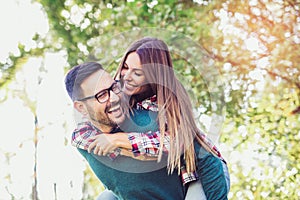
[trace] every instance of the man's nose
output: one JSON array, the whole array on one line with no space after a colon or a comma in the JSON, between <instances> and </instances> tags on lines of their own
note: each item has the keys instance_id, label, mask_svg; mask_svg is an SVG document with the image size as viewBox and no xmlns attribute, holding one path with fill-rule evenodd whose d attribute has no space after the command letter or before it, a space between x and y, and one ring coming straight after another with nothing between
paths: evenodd
<instances>
[{"instance_id":1,"label":"man's nose","mask_svg":"<svg viewBox=\"0 0 300 200\"><path fill-rule=\"evenodd\" d=\"M118 102L120 99L119 95L115 93L111 90L109 91L110 93L110 97L109 101L112 102Z\"/></svg>"}]
</instances>

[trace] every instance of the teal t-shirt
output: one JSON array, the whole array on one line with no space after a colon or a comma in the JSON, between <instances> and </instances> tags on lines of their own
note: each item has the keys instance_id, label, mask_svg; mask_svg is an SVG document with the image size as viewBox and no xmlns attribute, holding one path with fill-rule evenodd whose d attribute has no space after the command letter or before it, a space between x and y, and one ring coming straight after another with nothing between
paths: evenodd
<instances>
[{"instance_id":1,"label":"teal t-shirt","mask_svg":"<svg viewBox=\"0 0 300 200\"><path fill-rule=\"evenodd\" d=\"M162 199L183 200L186 193L186 189L182 184L181 178L176 170L170 175L168 175L166 166L167 162L166 155L159 164L157 161L140 161L129 157L119 156L113 161L107 157L91 154L84 150L78 149L81 154L83 155L98 178L107 188L115 193L120 199L129 200L145 200ZM121 125L122 130L126 132L132 132L130 131L141 132L154 131L158 129L156 119L156 113L141 110L136 112L132 118L132 120L126 120L126 122Z\"/></svg>"}]
</instances>

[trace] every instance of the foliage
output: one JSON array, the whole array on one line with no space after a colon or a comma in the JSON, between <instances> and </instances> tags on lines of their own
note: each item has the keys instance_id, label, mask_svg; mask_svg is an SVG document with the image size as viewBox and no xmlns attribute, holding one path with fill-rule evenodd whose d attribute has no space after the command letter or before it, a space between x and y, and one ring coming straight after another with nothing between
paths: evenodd
<instances>
[{"instance_id":1,"label":"foliage","mask_svg":"<svg viewBox=\"0 0 300 200\"><path fill-rule=\"evenodd\" d=\"M97 179L95 179L95 176L93 172L92 172L90 167L87 167L85 171L84 172L84 178L83 193L83 197L81 198L89 200L95 199L100 193L100 192L104 190L104 187L101 182Z\"/></svg>"},{"instance_id":2,"label":"foliage","mask_svg":"<svg viewBox=\"0 0 300 200\"><path fill-rule=\"evenodd\" d=\"M300 138L299 115L300 77L299 66L300 44L299 22L300 16L299 12L300 7L299 2L291 0L287 1L254 0L244 1L229 0L225 1L165 1L140 1L58 0L35 0L41 4L48 17L51 29L48 36L44 38L36 37L36 43L43 43L42 48L27 51L20 45L20 55L16 56L11 55L7 62L0 66L4 79L0 83L0 87L9 80L14 79L14 72L21 66L20 62L28 56L41 56L44 51L58 51L63 50L67 52L69 67L88 60L97 60L113 72L127 46L136 38L147 35L163 38L170 47L178 75L182 77L182 81L191 85L190 92L195 95L197 105L201 105L206 109L201 113L211 116L215 111L219 114L226 113L226 119L222 125L221 140L227 146L226 150L232 179L232 186L230 194L231 199L262 199L267 197L271 199L299 199L300 195L298 191L300 180L299 174L300 166L296 157L300 153L297 147ZM179 42L183 37L189 38L201 47L201 56L198 49L189 48L189 42L183 44ZM207 81L212 73L223 74L216 79ZM208 64L211 59L215 60L213 64ZM213 109L216 104L218 109Z\"/></svg>"}]
</instances>

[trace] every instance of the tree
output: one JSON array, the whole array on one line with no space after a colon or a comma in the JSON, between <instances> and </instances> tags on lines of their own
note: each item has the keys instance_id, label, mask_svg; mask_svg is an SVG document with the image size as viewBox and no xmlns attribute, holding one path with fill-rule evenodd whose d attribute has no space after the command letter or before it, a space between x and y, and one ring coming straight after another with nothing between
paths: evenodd
<instances>
[{"instance_id":1,"label":"tree","mask_svg":"<svg viewBox=\"0 0 300 200\"><path fill-rule=\"evenodd\" d=\"M96 60L107 66L112 73L115 69L123 52L131 41L138 37L149 35L164 38L170 46L178 75L192 86L188 89L194 94L197 104L203 108L200 114L211 116L218 111L218 115L227 113L221 131L221 141L225 144L232 176L232 187L230 195L233 199L260 199L268 197L274 199L298 199L299 195L296 190L299 186L300 178L298 174L300 167L297 161L300 124L299 123L300 83L299 60L300 48L299 17L299 2L291 0L285 1L252 0L246 1L236 1L232 0L222 1L165 1L133 1L121 2L117 1L77 0L68 1L56 0L35 0L41 4L48 17L51 28L49 34L44 38L38 35L34 38L40 48L25 51L20 43L20 56L11 55L7 62L0 65L3 78L0 87L4 87L9 80L13 80L15 71L21 67L20 61L32 55L38 56L50 51L66 51L69 65L65 69L88 60ZM175 43L181 40L183 36L189 38L201 48L201 53L188 45L181 52L177 47L186 45ZM207 82L206 74L198 71L211 73L213 70L221 76L219 80ZM195 58L200 55L201 62L195 64ZM210 60L215 61L209 65Z\"/></svg>"}]
</instances>

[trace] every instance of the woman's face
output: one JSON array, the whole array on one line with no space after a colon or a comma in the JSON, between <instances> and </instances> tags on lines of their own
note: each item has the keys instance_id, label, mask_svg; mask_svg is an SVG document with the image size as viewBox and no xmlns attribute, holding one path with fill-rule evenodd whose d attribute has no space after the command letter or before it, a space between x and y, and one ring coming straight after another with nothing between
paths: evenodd
<instances>
[{"instance_id":1,"label":"woman's face","mask_svg":"<svg viewBox=\"0 0 300 200\"><path fill-rule=\"evenodd\" d=\"M127 57L122 68L121 72L121 76L124 82L123 92L128 95L132 95L141 94L141 93L146 91L147 89L146 83L146 79L143 71L139 56L136 52L131 52Z\"/></svg>"}]
</instances>

